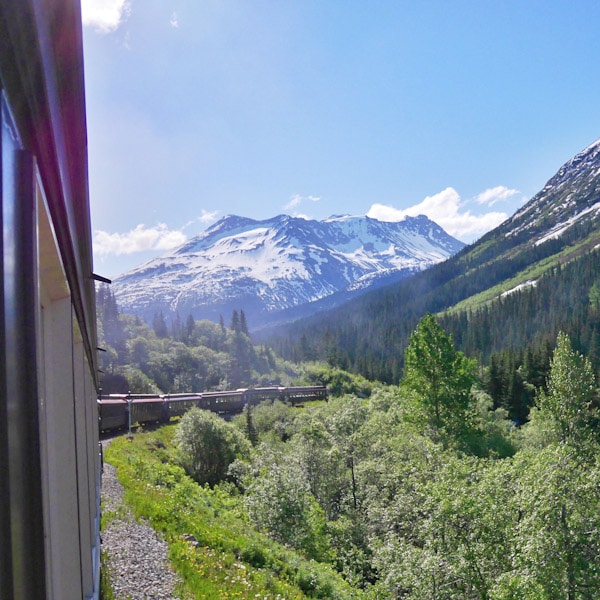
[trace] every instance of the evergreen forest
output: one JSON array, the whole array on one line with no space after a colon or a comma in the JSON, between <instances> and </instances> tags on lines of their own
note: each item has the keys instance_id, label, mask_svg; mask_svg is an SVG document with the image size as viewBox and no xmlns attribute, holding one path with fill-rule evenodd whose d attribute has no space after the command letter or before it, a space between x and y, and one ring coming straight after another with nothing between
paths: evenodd
<instances>
[{"instance_id":1,"label":"evergreen forest","mask_svg":"<svg viewBox=\"0 0 600 600\"><path fill-rule=\"evenodd\" d=\"M596 248L598 241L596 231L583 226L570 231L568 236L533 247L518 239L503 239L499 233L489 234L474 246L466 248L453 258L386 289L365 295L335 310L282 327L261 336L280 355L292 361L321 360L333 366L388 384L398 384L403 377L405 352L409 339L420 318L427 312L435 313L445 330L452 334L456 346L468 356L477 359L484 387L493 399L495 407L505 407L515 422L523 423L533 403L536 390L548 375L549 361L559 330L567 333L576 349L588 356L596 373L600 368L600 252Z\"/></svg>"},{"instance_id":2,"label":"evergreen forest","mask_svg":"<svg viewBox=\"0 0 600 600\"><path fill-rule=\"evenodd\" d=\"M122 313L109 287L103 284L97 291L98 332L100 347L99 358L102 371L102 393L183 393L283 385L326 385L335 393L349 392L365 395L369 394L373 384L361 376L352 374L323 363L298 363L282 360L266 345L254 345L250 337L247 320L243 309L233 311L227 322L221 316L219 324L206 320L195 320L190 314L183 320L177 315L169 320L161 311L155 314L151 324L146 323L140 317Z\"/></svg>"}]
</instances>

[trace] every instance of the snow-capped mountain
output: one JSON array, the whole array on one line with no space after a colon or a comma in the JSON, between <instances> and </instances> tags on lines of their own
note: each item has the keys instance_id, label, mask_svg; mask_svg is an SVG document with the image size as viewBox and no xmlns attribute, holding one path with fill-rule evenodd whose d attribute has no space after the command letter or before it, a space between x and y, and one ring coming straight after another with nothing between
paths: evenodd
<instances>
[{"instance_id":1,"label":"snow-capped mountain","mask_svg":"<svg viewBox=\"0 0 600 600\"><path fill-rule=\"evenodd\" d=\"M556 174L550 179L542 190L499 228L508 237L526 233L531 244L539 245L550 239L558 238L576 224L581 225L592 222L599 224L600 218L600 138L562 166Z\"/></svg>"},{"instance_id":2,"label":"snow-capped mountain","mask_svg":"<svg viewBox=\"0 0 600 600\"><path fill-rule=\"evenodd\" d=\"M310 312L299 309L327 299L346 299L369 288L401 278L446 259L465 246L425 216L409 217L400 222L383 222L366 217L337 216L321 221L279 215L269 220L259 221L237 216L227 216L182 246L162 257L151 260L115 279L113 290L122 309L149 319L161 309L165 315L178 312L182 319L191 314L196 318L218 319L221 314L227 319L233 309L243 309L253 327L281 317L285 310L305 314Z\"/></svg>"}]
</instances>

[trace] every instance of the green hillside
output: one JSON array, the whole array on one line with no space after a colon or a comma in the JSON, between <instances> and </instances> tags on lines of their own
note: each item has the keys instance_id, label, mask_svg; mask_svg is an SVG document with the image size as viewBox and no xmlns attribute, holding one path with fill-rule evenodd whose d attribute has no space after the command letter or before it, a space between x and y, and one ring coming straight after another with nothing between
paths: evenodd
<instances>
[{"instance_id":1,"label":"green hillside","mask_svg":"<svg viewBox=\"0 0 600 600\"><path fill-rule=\"evenodd\" d=\"M268 340L278 353L293 360L322 359L333 365L388 383L398 383L402 376L404 353L408 339L420 318L428 312L439 315L445 328L453 334L458 347L487 367L504 352L514 371L522 366L525 354L548 354L559 330L568 332L577 348L590 356L596 371L600 366L596 349L598 330L597 313L590 300L600 268L597 249L600 245L600 222L597 203L600 199L600 144L595 144L565 164L539 193L506 222L448 260L397 284L365 295L339 308L293 324L274 333ZM526 409L516 411L520 417Z\"/></svg>"}]
</instances>

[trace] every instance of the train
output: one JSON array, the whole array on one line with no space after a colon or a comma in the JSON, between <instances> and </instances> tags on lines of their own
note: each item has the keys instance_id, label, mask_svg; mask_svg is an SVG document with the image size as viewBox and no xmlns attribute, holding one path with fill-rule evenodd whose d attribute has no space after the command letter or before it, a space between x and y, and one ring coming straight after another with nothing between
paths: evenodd
<instances>
[{"instance_id":1,"label":"train","mask_svg":"<svg viewBox=\"0 0 600 600\"><path fill-rule=\"evenodd\" d=\"M193 407L209 410L223 416L227 416L242 412L245 405L254 406L266 400L279 400L294 406L312 400L327 400L328 395L326 386L275 386L269 387L246 388L228 391L218 391L195 393L165 394L121 394L99 395L98 402L99 426L101 434L130 428L137 424L168 423L172 418L181 416Z\"/></svg>"}]
</instances>

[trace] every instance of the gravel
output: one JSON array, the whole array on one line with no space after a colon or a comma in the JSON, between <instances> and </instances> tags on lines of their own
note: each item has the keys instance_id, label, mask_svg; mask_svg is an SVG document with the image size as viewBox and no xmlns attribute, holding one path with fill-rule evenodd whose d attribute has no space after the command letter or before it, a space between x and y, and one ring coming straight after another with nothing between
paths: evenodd
<instances>
[{"instance_id":1,"label":"gravel","mask_svg":"<svg viewBox=\"0 0 600 600\"><path fill-rule=\"evenodd\" d=\"M108 517L108 525L102 532L102 550L107 553L111 584L117 598L136 600L154 599L167 600L179 598L173 591L180 580L170 567L167 558L167 545L150 526L143 522L136 521L129 508L123 503L123 489L116 476L116 468L105 462L102 478L102 493L103 511Z\"/></svg>"}]
</instances>

